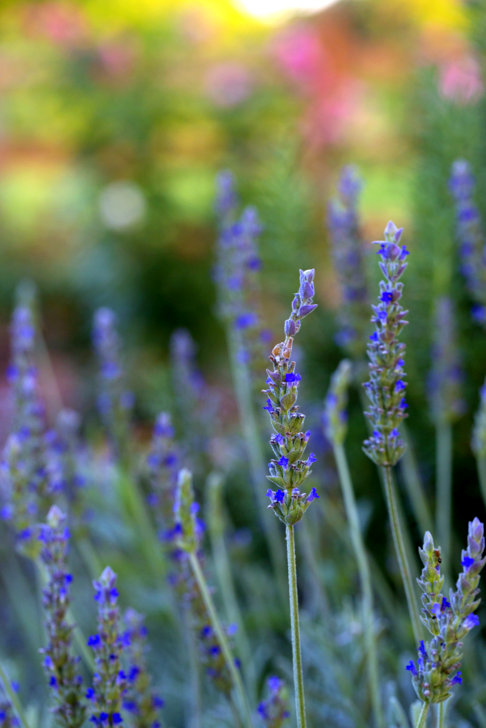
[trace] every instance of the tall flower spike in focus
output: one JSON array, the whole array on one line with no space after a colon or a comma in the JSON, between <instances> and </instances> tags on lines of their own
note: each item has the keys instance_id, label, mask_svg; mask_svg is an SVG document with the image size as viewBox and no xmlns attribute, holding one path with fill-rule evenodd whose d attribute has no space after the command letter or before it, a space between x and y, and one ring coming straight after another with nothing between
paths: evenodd
<instances>
[{"instance_id":1,"label":"tall flower spike in focus","mask_svg":"<svg viewBox=\"0 0 486 728\"><path fill-rule=\"evenodd\" d=\"M380 268L384 278L380 283L380 293L377 305L372 306L373 314L371 320L375 325L375 330L369 338L368 346L369 370L369 381L364 384L370 403L369 411L364 412L370 422L372 434L364 443L364 451L378 466L394 466L403 454L405 447L398 430L401 422L406 416L407 404L405 400L406 385L404 367L405 344L399 341L398 337L404 325L408 323L405 318L407 313L400 304L403 286L399 280L407 266L406 258L409 252L404 245L399 245L403 229L397 227L390 220L385 229L385 240L373 242L379 246Z\"/></svg>"},{"instance_id":2,"label":"tall flower spike in focus","mask_svg":"<svg viewBox=\"0 0 486 728\"><path fill-rule=\"evenodd\" d=\"M363 359L365 352L365 335L369 320L369 299L365 274L363 247L358 214L358 203L362 182L354 166L345 166L341 172L337 197L329 201L327 213L327 226L332 246L332 256L341 291L342 300L338 312L340 330L336 338L338 344L354 359Z\"/></svg>"},{"instance_id":3,"label":"tall flower spike in focus","mask_svg":"<svg viewBox=\"0 0 486 728\"><path fill-rule=\"evenodd\" d=\"M457 160L453 163L449 183L449 188L455 202L456 212L456 234L459 246L459 251L461 262L461 271L465 279L468 290L474 302L472 313L474 320L486 327L486 273L485 240L478 208L474 201L475 179L468 162L464 160Z\"/></svg>"},{"instance_id":4,"label":"tall flower spike in focus","mask_svg":"<svg viewBox=\"0 0 486 728\"><path fill-rule=\"evenodd\" d=\"M56 723L66 728L80 728L85 722L86 704L82 690L83 679L80 673L79 658L71 655L73 625L68 623L67 615L71 599L70 594L70 587L73 577L67 568L66 559L70 534L66 526L66 517L55 504L48 513L46 523L40 526L39 540L42 545L40 556L47 572L48 582L43 591L42 602L46 618L45 625L47 640L47 646L39 651L43 654L43 667L48 677L54 703L53 711L56 717Z\"/></svg>"},{"instance_id":5,"label":"tall flower spike in focus","mask_svg":"<svg viewBox=\"0 0 486 728\"><path fill-rule=\"evenodd\" d=\"M95 589L94 599L98 604L98 633L90 636L87 643L94 651L96 669L93 680L93 687L87 690L86 696L91 702L91 715L90 719L95 725L112 727L123 722L121 711L122 698L127 688L127 677L121 665L121 654L123 647L123 643L120 637L119 616L119 609L117 605L118 593L116 586L116 575L108 565L102 573L99 579L92 582Z\"/></svg>"},{"instance_id":6,"label":"tall flower spike in focus","mask_svg":"<svg viewBox=\"0 0 486 728\"><path fill-rule=\"evenodd\" d=\"M297 399L301 377L295 370L295 361L291 360L294 337L300 329L302 319L318 307L313 303L314 291L314 269L300 271L300 287L293 300L291 313L284 326L285 339L273 348L270 358L274 368L267 371L267 381L268 389L263 390L268 396L265 408L268 412L274 432L269 441L275 456L270 462L268 480L278 487L277 491L268 490L267 495L270 500L270 507L281 521L287 525L293 525L300 520L312 501L319 497L314 487L309 494L300 491L300 487L311 472L311 468L316 459L312 452L305 460L304 455L311 432L302 432L305 416L298 412Z\"/></svg>"},{"instance_id":7,"label":"tall flower spike in focus","mask_svg":"<svg viewBox=\"0 0 486 728\"><path fill-rule=\"evenodd\" d=\"M100 308L95 313L93 325L93 341L99 364L99 386L98 405L99 413L118 456L125 454L128 442L131 414L133 407L133 394L125 389L124 374L121 359L121 348L120 339L116 329L116 318L114 312L107 308Z\"/></svg>"},{"instance_id":8,"label":"tall flower spike in focus","mask_svg":"<svg viewBox=\"0 0 486 728\"><path fill-rule=\"evenodd\" d=\"M461 565L463 569L458 578L455 592L451 589L447 598L442 592L444 577L440 574L441 550L435 546L431 534L427 532L424 539L424 546L419 551L424 567L418 582L422 591L422 612L421 619L431 636L430 640L420 642L417 661L410 661L406 667L411 674L414 687L419 698L427 705L433 703L442 703L451 696L453 686L462 682L461 665L464 638L480 621L474 613L480 602L478 589L480 573L486 562L484 555L485 542L483 524L476 518L469 523L467 549L462 551Z\"/></svg>"}]
</instances>

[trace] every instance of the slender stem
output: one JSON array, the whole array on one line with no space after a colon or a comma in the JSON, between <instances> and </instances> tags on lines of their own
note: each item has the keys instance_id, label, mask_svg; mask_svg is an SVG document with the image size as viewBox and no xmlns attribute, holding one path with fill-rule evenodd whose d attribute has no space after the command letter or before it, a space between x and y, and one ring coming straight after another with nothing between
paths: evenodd
<instances>
[{"instance_id":1,"label":"slender stem","mask_svg":"<svg viewBox=\"0 0 486 728\"><path fill-rule=\"evenodd\" d=\"M16 693L13 689L9 678L5 670L1 661L0 662L0 680L2 683L5 691L19 718L22 728L29 728L22 706Z\"/></svg>"},{"instance_id":2,"label":"slender stem","mask_svg":"<svg viewBox=\"0 0 486 728\"><path fill-rule=\"evenodd\" d=\"M293 670L295 699L297 720L297 728L306 728L305 702L300 637L299 614L297 583L297 576L295 550L295 545L294 526L287 524L286 529L289 593L292 646Z\"/></svg>"},{"instance_id":3,"label":"slender stem","mask_svg":"<svg viewBox=\"0 0 486 728\"><path fill-rule=\"evenodd\" d=\"M423 488L413 448L405 422L401 423L402 435L406 445L406 449L400 464L402 471L404 483L407 491L414 514L422 534L431 529L432 525L432 519Z\"/></svg>"},{"instance_id":4,"label":"slender stem","mask_svg":"<svg viewBox=\"0 0 486 728\"><path fill-rule=\"evenodd\" d=\"M415 728L425 728L427 720L427 716L429 709L429 704L427 703L423 703L416 723Z\"/></svg>"},{"instance_id":5,"label":"slender stem","mask_svg":"<svg viewBox=\"0 0 486 728\"><path fill-rule=\"evenodd\" d=\"M240 674L235 665L235 662L228 643L227 638L222 628L211 596L197 557L195 553L189 551L189 562L200 591L210 619L213 628L218 640L233 682L235 692L237 695L240 703L240 707L245 716L247 728L251 728L252 724L251 710L246 697Z\"/></svg>"},{"instance_id":6,"label":"slender stem","mask_svg":"<svg viewBox=\"0 0 486 728\"><path fill-rule=\"evenodd\" d=\"M445 718L446 714L448 700L440 702L437 706L437 728L445 728L446 724Z\"/></svg>"},{"instance_id":7,"label":"slender stem","mask_svg":"<svg viewBox=\"0 0 486 728\"><path fill-rule=\"evenodd\" d=\"M479 479L481 491L483 500L486 507L486 457L480 455L477 459L477 463Z\"/></svg>"},{"instance_id":8,"label":"slender stem","mask_svg":"<svg viewBox=\"0 0 486 728\"><path fill-rule=\"evenodd\" d=\"M233 383L236 395L241 425L247 448L252 483L256 502L263 526L275 577L283 598L286 593L284 578L284 567L279 530L279 523L272 513L268 511L263 489L261 485L266 469L259 434L259 429L252 402L253 397L250 374L247 366L241 362L238 356L234 334L228 330L227 335L229 354Z\"/></svg>"},{"instance_id":9,"label":"slender stem","mask_svg":"<svg viewBox=\"0 0 486 728\"><path fill-rule=\"evenodd\" d=\"M190 626L189 610L185 609L183 614L184 620L184 631L188 653L190 674L190 696L189 705L190 713L186 720L187 724L190 728L201 728L201 720L202 710L200 676L200 667L197 654L194 631Z\"/></svg>"},{"instance_id":10,"label":"slender stem","mask_svg":"<svg viewBox=\"0 0 486 728\"><path fill-rule=\"evenodd\" d=\"M452 475L452 428L450 423L442 421L436 425L436 467L437 471L436 494L436 526L439 542L441 546L442 552L443 563L448 564L450 551Z\"/></svg>"},{"instance_id":11,"label":"slender stem","mask_svg":"<svg viewBox=\"0 0 486 728\"><path fill-rule=\"evenodd\" d=\"M362 605L367 664L372 704L376 723L379 728L384 728L384 717L380 697L379 684L378 661L374 628L373 609L373 596L369 566L360 526L358 512L354 492L344 448L341 444L334 444L334 452L348 520L352 544L357 562L363 596Z\"/></svg>"},{"instance_id":12,"label":"slender stem","mask_svg":"<svg viewBox=\"0 0 486 728\"><path fill-rule=\"evenodd\" d=\"M400 524L397 505L396 488L393 478L391 467L385 466L383 471L387 506L397 558L405 591L408 608L414 634L416 645L420 640L421 630L417 612L417 605L411 573L410 566L407 557L403 533Z\"/></svg>"}]
</instances>

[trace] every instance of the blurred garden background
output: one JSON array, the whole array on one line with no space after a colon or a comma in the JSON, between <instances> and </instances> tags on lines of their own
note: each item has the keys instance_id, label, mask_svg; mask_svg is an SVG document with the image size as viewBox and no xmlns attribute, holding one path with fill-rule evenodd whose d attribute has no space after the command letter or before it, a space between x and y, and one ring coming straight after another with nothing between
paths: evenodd
<instances>
[{"instance_id":1,"label":"blurred garden background","mask_svg":"<svg viewBox=\"0 0 486 728\"><path fill-rule=\"evenodd\" d=\"M257 686L276 665L289 677L289 664L272 656L288 652L286 612L274 607L263 618L249 596L250 582L272 600L263 575L267 566L263 537L254 523L243 440L223 323L218 315L215 269L218 222L215 206L217 174L231 169L243 204L256 206L261 224L259 313L265 353L282 337L282 325L298 282L298 269L315 268L316 310L299 338L298 365L302 375L300 406L311 422L317 459L312 480L321 495L311 522L323 559L318 566L329 619L326 636L316 637L314 575L303 576L311 702L317 706L323 680L331 697L336 683L322 676L320 661L345 655L350 674L362 674L360 658L350 653L354 565L328 520L346 528L332 453L319 430L322 404L332 374L343 355L338 334L342 294L333 264L326 214L344 165L355 164L363 183L359 206L364 256L374 302L379 272L369 242L381 239L388 219L405 228L403 239L411 253L404 297L410 324L406 329L409 415L408 429L425 495L432 510L435 494L436 450L430 376L438 297L453 296L458 318L458 403L454 424L453 551L456 562L469 520L485 517L470 440L486 366L486 339L470 314L471 300L459 271L454 204L447 185L452 163L458 158L468 159L476 176L478 206L486 213L486 101L484 93L486 10L483 0L344 0L267 14L265 0L178 0L2 0L0 10L0 370L6 371L11 358L9 325L14 302L35 286L40 327L39 372L47 423L53 425L61 405L83 413L82 435L103 450L96 404L96 361L92 351L92 319L97 308L110 307L116 314L127 386L134 394L132 439L142 449L148 447L154 419L161 410L172 410L178 437L191 433L192 459L199 498L207 500L206 477L213 466L224 472L227 549L236 568L251 635L275 633L258 655ZM358 391L352 390L350 404L348 448L366 541L382 574L382 594L393 600L401 587L395 579L385 505L374 466L360 451L366 432ZM91 519L95 549L106 554L156 634L151 661L179 648L177 639L159 622L167 604L128 562L136 537L117 525L118 513L108 494L109 520ZM17 679L42 703L41 679L7 598L0 605L0 614L10 629L2 643ZM194 339L194 362L212 399L191 412L178 387L174 332L185 328ZM187 725L177 694L185 673L172 654L157 670L170 726ZM347 698L328 711L314 707L314 721L327 719L330 726L359 726L350 679ZM395 650L388 642L382 657L395 693L405 705L413 699L408 677L395 663ZM13 408L6 376L0 382L2 443L12 428ZM474 723L470 697L457 707L458 726L486 725L483 688L473 698L483 705L483 722ZM403 498L414 553L424 536L409 500ZM254 372L255 412L264 404L265 360L260 375ZM231 718L216 712L206 726L232 725ZM262 419L262 451L269 457L267 422ZM393 631L382 612L379 631ZM253 559L262 571L244 570ZM89 603L80 586L77 598Z\"/></svg>"}]
</instances>

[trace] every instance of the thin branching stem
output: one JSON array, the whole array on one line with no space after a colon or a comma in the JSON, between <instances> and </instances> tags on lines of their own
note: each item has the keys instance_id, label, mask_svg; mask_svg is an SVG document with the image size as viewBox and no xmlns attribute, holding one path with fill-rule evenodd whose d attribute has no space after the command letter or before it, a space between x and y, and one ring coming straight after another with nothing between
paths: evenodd
<instances>
[{"instance_id":1,"label":"thin branching stem","mask_svg":"<svg viewBox=\"0 0 486 728\"><path fill-rule=\"evenodd\" d=\"M452 487L452 428L450 422L440 421L436 427L436 467L437 471L436 494L436 527L444 564L449 564L451 533L451 509Z\"/></svg>"},{"instance_id":2,"label":"thin branching stem","mask_svg":"<svg viewBox=\"0 0 486 728\"><path fill-rule=\"evenodd\" d=\"M415 728L424 728L426 727L427 717L429 709L429 704L427 703L423 703L416 723Z\"/></svg>"}]
</instances>

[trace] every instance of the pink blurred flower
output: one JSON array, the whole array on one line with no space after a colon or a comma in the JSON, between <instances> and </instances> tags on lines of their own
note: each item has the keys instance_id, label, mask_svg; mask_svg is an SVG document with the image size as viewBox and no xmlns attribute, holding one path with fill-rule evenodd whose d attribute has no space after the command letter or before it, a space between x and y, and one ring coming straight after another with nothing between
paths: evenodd
<instances>
[{"instance_id":1,"label":"pink blurred flower","mask_svg":"<svg viewBox=\"0 0 486 728\"><path fill-rule=\"evenodd\" d=\"M60 2L53 1L40 4L36 3L27 6L26 11L27 24L30 30L42 34L52 42L63 47L70 47L81 44L86 35L86 23L79 10L72 5Z\"/></svg>"},{"instance_id":2,"label":"pink blurred flower","mask_svg":"<svg viewBox=\"0 0 486 728\"><path fill-rule=\"evenodd\" d=\"M98 58L103 71L111 77L124 77L131 72L134 66L135 57L134 50L127 42L107 42L98 48Z\"/></svg>"},{"instance_id":3,"label":"pink blurred flower","mask_svg":"<svg viewBox=\"0 0 486 728\"><path fill-rule=\"evenodd\" d=\"M345 138L355 115L361 104L365 95L364 85L355 79L342 79L342 83L327 94L323 94L317 99L316 103L309 108L302 125L304 135L312 145L317 147L338 142Z\"/></svg>"},{"instance_id":4,"label":"pink blurred flower","mask_svg":"<svg viewBox=\"0 0 486 728\"><path fill-rule=\"evenodd\" d=\"M472 56L466 56L461 59L449 62L443 65L440 70L439 87L440 92L444 97L462 104L474 103L483 93L483 83L481 77L480 68L478 62Z\"/></svg>"},{"instance_id":5,"label":"pink blurred flower","mask_svg":"<svg viewBox=\"0 0 486 728\"><path fill-rule=\"evenodd\" d=\"M322 48L318 37L309 27L301 26L295 26L288 29L276 37L273 44L273 52L278 63L284 72L291 80L300 84L308 85L315 77L322 62Z\"/></svg>"},{"instance_id":6,"label":"pink blurred flower","mask_svg":"<svg viewBox=\"0 0 486 728\"><path fill-rule=\"evenodd\" d=\"M241 64L232 62L215 65L209 69L205 79L205 86L206 94L215 105L220 107L227 108L239 105L247 99L252 93L254 86L254 80L251 74L247 68Z\"/></svg>"}]
</instances>

